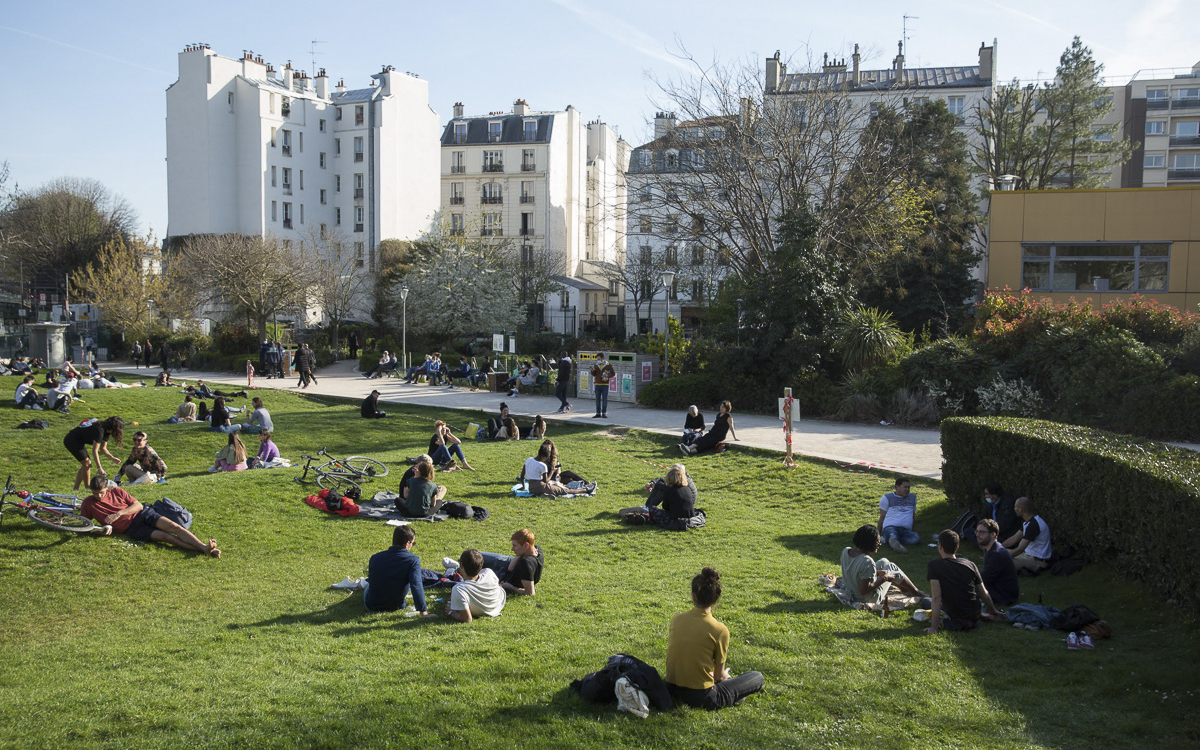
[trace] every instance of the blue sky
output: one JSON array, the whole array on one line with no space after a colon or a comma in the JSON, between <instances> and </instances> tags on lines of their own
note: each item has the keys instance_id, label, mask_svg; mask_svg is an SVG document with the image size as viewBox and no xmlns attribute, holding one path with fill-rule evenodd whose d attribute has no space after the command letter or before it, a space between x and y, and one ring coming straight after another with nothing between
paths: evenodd
<instances>
[{"instance_id":1,"label":"blue sky","mask_svg":"<svg viewBox=\"0 0 1200 750\"><path fill-rule=\"evenodd\" d=\"M908 65L974 65L980 42L998 38L1000 78L1051 76L1060 53L1078 33L1113 76L1154 68L1189 67L1200 60L1200 3L1195 0L1148 0L1134 5L1106 0L1005 1L859 0L851 13L846 3L693 0L689 3L559 0L527 0L523 3L329 2L90 2L50 0L22 3L6 0L0 20L0 66L10 87L0 111L0 161L9 161L13 181L27 190L58 176L95 177L134 205L143 230L151 228L161 237L166 227L165 90L176 78L177 54L189 42L208 42L216 53L235 58L249 48L275 64L311 68L311 40L318 40L316 64L352 87L364 87L384 63L429 80L431 104L445 122L455 101L463 101L469 114L505 109L522 97L535 109L561 109L572 103L589 120L600 116L636 146L646 139L655 88L649 78L687 74L688 66L676 54L682 45L700 61L760 61L778 49L793 60L793 71L826 52L846 57L855 42L872 55L863 66L886 68L895 52L905 14L910 15Z\"/></svg>"}]
</instances>

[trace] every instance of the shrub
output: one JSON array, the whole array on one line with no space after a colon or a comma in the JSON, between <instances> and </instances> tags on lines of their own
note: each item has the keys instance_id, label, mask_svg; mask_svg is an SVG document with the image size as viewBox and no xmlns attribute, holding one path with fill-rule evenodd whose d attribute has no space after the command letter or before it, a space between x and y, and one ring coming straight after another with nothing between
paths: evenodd
<instances>
[{"instance_id":1,"label":"shrub","mask_svg":"<svg viewBox=\"0 0 1200 750\"><path fill-rule=\"evenodd\" d=\"M1043 399L1036 388L1020 380L1006 380L997 373L992 382L976 389L980 413L988 415L1032 417L1041 416Z\"/></svg>"},{"instance_id":2,"label":"shrub","mask_svg":"<svg viewBox=\"0 0 1200 750\"><path fill-rule=\"evenodd\" d=\"M860 422L878 422L884 417L884 406L879 397L872 393L849 393L839 404L836 414L839 419Z\"/></svg>"},{"instance_id":3,"label":"shrub","mask_svg":"<svg viewBox=\"0 0 1200 750\"><path fill-rule=\"evenodd\" d=\"M1173 346L1179 344L1189 332L1195 331L1200 323L1200 316L1182 311L1176 308L1160 304L1155 300L1148 300L1141 295L1135 294L1127 299L1111 302L1103 306L1098 315L1109 326L1128 331L1144 344Z\"/></svg>"},{"instance_id":4,"label":"shrub","mask_svg":"<svg viewBox=\"0 0 1200 750\"><path fill-rule=\"evenodd\" d=\"M978 405L977 389L990 382L996 369L996 363L991 357L979 352L967 339L951 337L937 341L905 358L901 364L905 377L906 385L911 388L922 386L937 399L945 415L974 412Z\"/></svg>"},{"instance_id":5,"label":"shrub","mask_svg":"<svg viewBox=\"0 0 1200 750\"><path fill-rule=\"evenodd\" d=\"M1053 360L1054 369L1050 376L1055 412L1063 418L1079 423L1108 426L1112 424L1126 393L1139 387L1162 383L1166 374L1166 366L1159 355L1137 340L1132 333L1121 329L1097 332L1075 331L1065 334L1056 350L1061 358Z\"/></svg>"},{"instance_id":6,"label":"shrub","mask_svg":"<svg viewBox=\"0 0 1200 750\"><path fill-rule=\"evenodd\" d=\"M1182 373L1200 375L1200 328L1196 328L1187 333L1174 353L1173 362L1174 367Z\"/></svg>"},{"instance_id":7,"label":"shrub","mask_svg":"<svg viewBox=\"0 0 1200 750\"><path fill-rule=\"evenodd\" d=\"M1164 387L1157 385L1140 387L1130 391L1121 405L1118 424L1121 429L1137 435L1155 438L1193 441L1200 440L1200 378L1195 375L1183 375L1174 379Z\"/></svg>"},{"instance_id":8,"label":"shrub","mask_svg":"<svg viewBox=\"0 0 1200 750\"><path fill-rule=\"evenodd\" d=\"M694 403L704 409L710 409L725 399L729 399L737 405L737 388L726 379L707 372L687 375L678 375L656 381L640 389L638 402L649 407L672 409L685 409Z\"/></svg>"},{"instance_id":9,"label":"shrub","mask_svg":"<svg viewBox=\"0 0 1200 750\"><path fill-rule=\"evenodd\" d=\"M838 386L824 373L818 370L810 370L800 374L791 384L794 399L800 403L801 414L805 418L810 418L831 416L836 412L841 395Z\"/></svg>"},{"instance_id":10,"label":"shrub","mask_svg":"<svg viewBox=\"0 0 1200 750\"><path fill-rule=\"evenodd\" d=\"M212 338L212 347L221 355L244 354L250 352L257 352L261 343L258 339L256 332L243 326L229 325L222 325L217 327Z\"/></svg>"},{"instance_id":11,"label":"shrub","mask_svg":"<svg viewBox=\"0 0 1200 750\"><path fill-rule=\"evenodd\" d=\"M947 419L940 425L944 464L943 484L948 499L981 512L980 492L986 481L1002 481L1011 492L1031 497L1037 512L1049 523L1054 543L1071 542L1194 612L1200 611L1200 566L1195 565L1192 521L1200 510L1200 455L1174 447L1087 428L1035 420L978 417Z\"/></svg>"},{"instance_id":12,"label":"shrub","mask_svg":"<svg viewBox=\"0 0 1200 750\"><path fill-rule=\"evenodd\" d=\"M840 354L843 364L848 371L858 371L887 360L893 352L904 344L905 337L889 312L882 312L876 308L859 307L846 313L835 331L835 350Z\"/></svg>"},{"instance_id":13,"label":"shrub","mask_svg":"<svg viewBox=\"0 0 1200 750\"><path fill-rule=\"evenodd\" d=\"M929 394L922 390L901 388L896 391L888 407L888 415L891 421L898 425L911 426L933 426L938 424L940 420L940 410L938 405Z\"/></svg>"}]
</instances>

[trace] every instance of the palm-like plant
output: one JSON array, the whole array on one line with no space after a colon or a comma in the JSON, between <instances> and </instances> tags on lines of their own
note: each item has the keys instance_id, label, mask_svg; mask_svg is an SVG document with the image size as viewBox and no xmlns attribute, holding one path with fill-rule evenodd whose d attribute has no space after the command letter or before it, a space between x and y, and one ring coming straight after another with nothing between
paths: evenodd
<instances>
[{"instance_id":1,"label":"palm-like plant","mask_svg":"<svg viewBox=\"0 0 1200 750\"><path fill-rule=\"evenodd\" d=\"M837 337L835 346L847 371L852 373L864 370L887 359L904 341L904 335L895 322L890 313L867 307L859 307L846 313L836 332Z\"/></svg>"}]
</instances>

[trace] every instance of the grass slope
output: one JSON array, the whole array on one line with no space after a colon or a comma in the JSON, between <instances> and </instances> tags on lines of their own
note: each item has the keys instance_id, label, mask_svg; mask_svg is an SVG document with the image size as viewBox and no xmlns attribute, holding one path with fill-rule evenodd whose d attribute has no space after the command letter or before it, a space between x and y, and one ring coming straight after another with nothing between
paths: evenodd
<instances>
[{"instance_id":1,"label":"grass slope","mask_svg":"<svg viewBox=\"0 0 1200 750\"><path fill-rule=\"evenodd\" d=\"M885 620L837 606L815 585L818 574L833 570L854 529L877 518L877 500L891 479L810 462L786 472L769 453L744 450L688 460L710 518L708 528L683 534L618 524L614 510L641 502L640 486L676 458L671 440L643 433L595 428L552 428L566 466L600 482L599 496L575 501L518 500L506 491L534 443L465 443L468 458L480 471L444 475L451 497L490 509L488 521L418 524L416 551L430 567L470 546L503 553L514 528L532 527L547 554L547 572L536 598L511 600L502 617L466 625L363 612L360 595L328 590L329 583L364 572L367 557L389 545L391 526L325 515L303 505L295 469L210 475L204 470L226 438L198 426L165 424L181 397L174 389L88 391L70 416L11 408L15 377L0 380L1 475L15 474L20 487L69 492L76 466L60 443L69 424L114 413L139 422L169 466L169 484L132 488L145 503L167 494L195 512L197 535L219 539L226 556L218 561L166 547L50 533L11 513L0 531L0 747L478 747L517 737L524 747L1182 747L1200 744L1194 669L1200 649L1196 631L1171 610L1097 564L1069 578L1022 579L1023 598L1061 606L1084 601L1110 620L1117 634L1092 653L1068 652L1058 633L1030 633L993 625L973 633L930 636L905 616ZM763 671L768 689L740 707L714 714L685 709L640 720L580 701L566 686L622 650L662 667L670 616L688 607L688 580L703 564L720 569L726 593L715 613L732 630L731 669ZM380 422L359 420L355 408L265 390L283 454L293 459L327 445L334 454L364 453L388 462L394 473L372 487L395 489L404 456L423 452L436 416L463 428L480 415L412 409ZM917 481L919 530L929 536L956 516L935 483ZM923 547L894 558L921 584L933 551ZM46 431L13 431L15 424L38 416L52 423ZM443 613L447 592L440 591L432 608ZM39 709L44 700L67 709Z\"/></svg>"}]
</instances>

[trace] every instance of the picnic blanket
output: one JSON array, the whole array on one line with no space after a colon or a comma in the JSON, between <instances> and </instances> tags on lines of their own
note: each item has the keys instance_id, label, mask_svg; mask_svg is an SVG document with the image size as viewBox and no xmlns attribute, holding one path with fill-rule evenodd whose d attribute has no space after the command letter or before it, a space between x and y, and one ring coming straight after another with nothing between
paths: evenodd
<instances>
[{"instance_id":1,"label":"picnic blanket","mask_svg":"<svg viewBox=\"0 0 1200 750\"><path fill-rule=\"evenodd\" d=\"M354 503L348 498L343 498L341 509L336 511L330 511L326 504L326 499L329 494L329 489L323 489L316 495L308 495L303 501L309 505L325 512L334 513L345 517L354 516L359 514L359 506Z\"/></svg>"},{"instance_id":2,"label":"picnic blanket","mask_svg":"<svg viewBox=\"0 0 1200 750\"><path fill-rule=\"evenodd\" d=\"M406 516L396 508L396 501L400 498L399 494L393 491L379 491L370 499L360 503L358 516L373 520L402 520L412 522L435 522L449 520L449 516L444 513L438 513L431 516L414 518Z\"/></svg>"},{"instance_id":3,"label":"picnic blanket","mask_svg":"<svg viewBox=\"0 0 1200 750\"><path fill-rule=\"evenodd\" d=\"M519 482L510 489L516 497L535 497L528 489L528 484L524 482ZM585 486L582 482L575 481L565 485L570 489L579 489ZM595 496L595 490L591 492L578 494L574 497L587 496Z\"/></svg>"},{"instance_id":4,"label":"picnic blanket","mask_svg":"<svg viewBox=\"0 0 1200 750\"><path fill-rule=\"evenodd\" d=\"M842 577L837 577L832 583L828 583L829 574L825 574L819 580L823 588L843 604L851 608L879 612L883 611L883 602L876 604L869 604L861 602L853 602L842 586ZM922 601L919 597L906 594L899 590L897 586L891 586L886 599L888 609L892 611L903 610Z\"/></svg>"}]
</instances>

